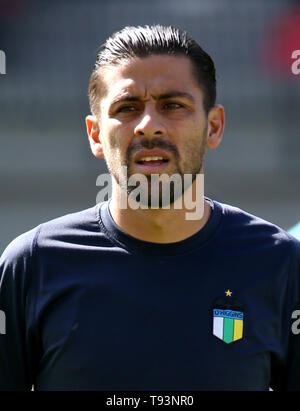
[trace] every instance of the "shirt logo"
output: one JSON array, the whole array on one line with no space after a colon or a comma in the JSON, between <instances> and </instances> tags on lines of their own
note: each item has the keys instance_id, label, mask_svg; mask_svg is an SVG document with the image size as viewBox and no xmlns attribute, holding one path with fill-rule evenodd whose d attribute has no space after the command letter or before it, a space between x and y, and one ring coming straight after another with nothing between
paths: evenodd
<instances>
[{"instance_id":1,"label":"shirt logo","mask_svg":"<svg viewBox=\"0 0 300 411\"><path fill-rule=\"evenodd\" d=\"M244 330L244 310L242 305L236 299L232 297L233 292L228 289L225 293L225 297L218 298L214 303L213 308L213 335L215 336L227 344L237 341L243 338Z\"/></svg>"},{"instance_id":2,"label":"shirt logo","mask_svg":"<svg viewBox=\"0 0 300 411\"><path fill-rule=\"evenodd\" d=\"M213 335L214 335L223 341L228 344L235 341L240 340L243 336L243 325L244 313L240 311L237 311L225 309L219 309L215 308L213 311Z\"/></svg>"}]
</instances>

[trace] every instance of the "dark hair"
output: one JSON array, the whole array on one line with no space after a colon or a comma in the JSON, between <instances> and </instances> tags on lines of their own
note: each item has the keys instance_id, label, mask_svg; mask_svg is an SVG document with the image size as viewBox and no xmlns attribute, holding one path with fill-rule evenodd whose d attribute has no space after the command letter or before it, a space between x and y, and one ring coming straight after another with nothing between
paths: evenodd
<instances>
[{"instance_id":1,"label":"dark hair","mask_svg":"<svg viewBox=\"0 0 300 411\"><path fill-rule=\"evenodd\" d=\"M154 26L134 27L126 27L120 31L115 33L102 45L98 54L96 60L89 84L89 96L91 112L95 114L99 111L99 102L100 98L103 93L100 74L101 68L119 64L122 61L137 57L143 58L155 54L164 54L178 56L182 55L186 56L192 61L196 78L200 86L204 93L204 108L207 113L215 105L216 95L216 78L214 62L211 58L198 44L192 37L188 36L186 32L172 26L166 27L159 25Z\"/></svg>"}]
</instances>

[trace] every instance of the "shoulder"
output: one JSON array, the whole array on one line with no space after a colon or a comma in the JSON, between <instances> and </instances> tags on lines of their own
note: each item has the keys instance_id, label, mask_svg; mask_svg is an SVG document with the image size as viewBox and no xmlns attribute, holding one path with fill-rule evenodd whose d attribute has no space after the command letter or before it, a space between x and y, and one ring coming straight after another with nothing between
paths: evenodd
<instances>
[{"instance_id":1,"label":"shoulder","mask_svg":"<svg viewBox=\"0 0 300 411\"><path fill-rule=\"evenodd\" d=\"M276 248L285 249L293 255L299 255L300 246L300 242L284 229L277 225L267 220L234 206L222 203L217 203L222 210L223 216L223 228L228 235L234 236L242 241L244 239L251 240L259 244L264 244L266 251L269 245Z\"/></svg>"},{"instance_id":2,"label":"shoulder","mask_svg":"<svg viewBox=\"0 0 300 411\"><path fill-rule=\"evenodd\" d=\"M18 236L9 243L3 252L0 258L0 268L4 265L13 264L22 259L24 260L32 255L34 244L38 235L41 226L40 225Z\"/></svg>"},{"instance_id":3,"label":"shoulder","mask_svg":"<svg viewBox=\"0 0 300 411\"><path fill-rule=\"evenodd\" d=\"M254 232L258 234L275 235L277 234L280 235L287 240L290 238L290 235L283 229L277 225L267 220L255 215L248 212L238 207L222 203L218 203L222 210L223 214L225 218L225 224L232 227L243 227L250 232Z\"/></svg>"},{"instance_id":4,"label":"shoulder","mask_svg":"<svg viewBox=\"0 0 300 411\"><path fill-rule=\"evenodd\" d=\"M52 237L56 235L60 236L67 235L73 235L77 233L82 233L92 231L99 231L98 209L98 205L93 207L83 210L77 212L71 213L65 215L48 221L42 224L40 228L39 238L43 237L48 236Z\"/></svg>"},{"instance_id":5,"label":"shoulder","mask_svg":"<svg viewBox=\"0 0 300 411\"><path fill-rule=\"evenodd\" d=\"M97 206L95 206L84 210L72 213L53 219L43 223L20 235L10 242L4 251L0 259L0 265L6 265L10 263L14 263L21 261L25 264L26 260L31 257L32 257L36 248L42 248L53 243L57 240L70 239L77 237L87 236L92 233L99 233L99 224L97 214Z\"/></svg>"}]
</instances>

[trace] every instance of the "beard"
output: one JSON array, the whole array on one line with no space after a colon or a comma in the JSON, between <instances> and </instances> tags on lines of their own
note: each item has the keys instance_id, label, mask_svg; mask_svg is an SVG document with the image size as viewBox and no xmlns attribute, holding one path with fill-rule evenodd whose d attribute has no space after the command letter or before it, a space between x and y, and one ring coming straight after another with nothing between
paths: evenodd
<instances>
[{"instance_id":1,"label":"beard","mask_svg":"<svg viewBox=\"0 0 300 411\"><path fill-rule=\"evenodd\" d=\"M174 144L159 137L150 140L146 138L142 138L136 143L131 144L128 148L125 161L122 163L122 167L117 171L115 166L108 167L109 171L113 175L121 189L126 192L127 196L145 208L169 208L193 183L203 167L206 148L206 138L207 126L202 134L198 139L199 143L195 148L195 142L187 140L185 154L185 159L182 166L180 166L180 158L178 150ZM145 175L141 173L141 181L139 185L130 185L130 180L131 176L138 174L132 170L132 160L134 153L142 149L159 148L172 153L174 158L174 165L172 174L163 180L163 174L157 174ZM122 172L125 168L127 173ZM137 188L139 193L136 193Z\"/></svg>"}]
</instances>

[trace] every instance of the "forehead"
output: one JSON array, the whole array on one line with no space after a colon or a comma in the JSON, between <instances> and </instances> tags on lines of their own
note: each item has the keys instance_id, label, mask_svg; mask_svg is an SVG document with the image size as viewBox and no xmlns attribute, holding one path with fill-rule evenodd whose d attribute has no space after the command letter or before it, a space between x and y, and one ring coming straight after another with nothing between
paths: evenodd
<instances>
[{"instance_id":1,"label":"forehead","mask_svg":"<svg viewBox=\"0 0 300 411\"><path fill-rule=\"evenodd\" d=\"M193 65L189 58L182 56L154 55L144 58L133 58L127 61L120 62L118 66L111 66L103 70L101 75L106 91L102 101L108 102L112 101L116 98L128 95L137 95L141 97L146 98L151 95L168 93L170 91L177 90L184 93L201 94L200 88L193 71Z\"/></svg>"}]
</instances>

